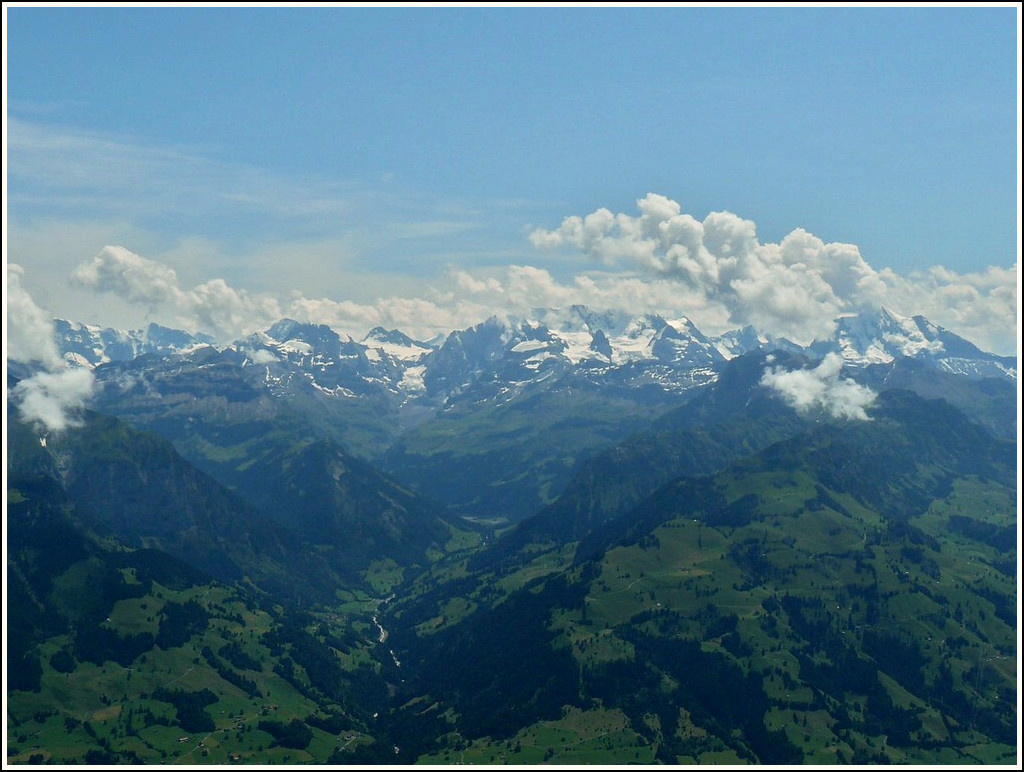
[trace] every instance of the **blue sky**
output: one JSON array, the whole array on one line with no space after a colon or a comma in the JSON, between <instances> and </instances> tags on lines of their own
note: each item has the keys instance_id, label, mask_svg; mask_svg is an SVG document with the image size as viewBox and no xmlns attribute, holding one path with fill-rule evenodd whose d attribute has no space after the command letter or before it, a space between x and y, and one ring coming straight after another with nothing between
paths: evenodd
<instances>
[{"instance_id":1,"label":"blue sky","mask_svg":"<svg viewBox=\"0 0 1024 772\"><path fill-rule=\"evenodd\" d=\"M921 313L999 353L1015 352L1019 219L1019 7L850 9L726 8L39 8L6 6L7 259L24 269L19 282L49 312L91 323L134 326L148 319L229 335L260 326L278 312L332 323L358 336L376 321L422 334L480 321L490 308L519 313L531 303L647 304L654 310L688 316L711 333L745 322L810 336L827 329L827 315L882 304L906 314ZM689 215L703 226L703 256L688 264L672 239L650 246L658 224ZM757 229L741 256L712 241L713 212L729 212ZM817 238L799 259L778 246L799 228ZM748 286L754 280L807 288L795 297ZM607 211L620 219L594 218L587 236L565 219ZM829 244L857 245L856 257Z\"/></svg>"}]
</instances>

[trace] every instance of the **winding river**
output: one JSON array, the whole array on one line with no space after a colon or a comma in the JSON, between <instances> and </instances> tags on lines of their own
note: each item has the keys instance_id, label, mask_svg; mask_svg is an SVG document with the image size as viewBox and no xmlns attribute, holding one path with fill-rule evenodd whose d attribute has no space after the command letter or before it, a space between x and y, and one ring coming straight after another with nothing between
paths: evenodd
<instances>
[{"instance_id":1,"label":"winding river","mask_svg":"<svg viewBox=\"0 0 1024 772\"><path fill-rule=\"evenodd\" d=\"M373 623L377 628L379 632L378 637L378 643L383 644L387 641L388 635L388 631L380 624L378 613L381 607L394 599L395 595L393 594L387 598L378 601L377 609L372 618ZM401 669L401 662L397 657L393 649L389 649L389 653L396 667Z\"/></svg>"}]
</instances>

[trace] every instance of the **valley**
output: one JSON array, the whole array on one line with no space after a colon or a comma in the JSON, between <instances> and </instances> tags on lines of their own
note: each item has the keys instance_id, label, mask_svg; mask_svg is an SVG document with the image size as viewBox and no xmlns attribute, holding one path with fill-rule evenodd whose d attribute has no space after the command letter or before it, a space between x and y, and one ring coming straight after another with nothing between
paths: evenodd
<instances>
[{"instance_id":1,"label":"valley","mask_svg":"<svg viewBox=\"0 0 1024 772\"><path fill-rule=\"evenodd\" d=\"M134 333L58 323L61 351L70 366L91 369L96 389L75 426L49 433L7 408L7 762L70 764L1013 764L1018 758L1018 475L1016 359L992 356L923 319L887 312L840 321L834 339L805 347L747 332L711 339L686 321L571 308L527 320L490 320L430 343L378 328L358 342L325 327L286 320L228 346L158 327ZM29 363L9 362L8 389L33 374Z\"/></svg>"}]
</instances>

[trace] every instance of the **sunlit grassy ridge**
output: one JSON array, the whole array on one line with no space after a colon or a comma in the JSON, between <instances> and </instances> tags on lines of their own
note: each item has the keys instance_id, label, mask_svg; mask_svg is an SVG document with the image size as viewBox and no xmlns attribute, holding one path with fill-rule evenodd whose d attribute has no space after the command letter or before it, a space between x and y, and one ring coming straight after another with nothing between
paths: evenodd
<instances>
[{"instance_id":1,"label":"sunlit grassy ridge","mask_svg":"<svg viewBox=\"0 0 1024 772\"><path fill-rule=\"evenodd\" d=\"M354 711L344 704L357 702L359 673L377 668L369 652L374 646L369 623L334 614L307 621L330 658L327 664L339 686L333 694L323 694L313 682L332 680L297 663L304 658L296 652L307 632L274 608L265 609L228 587L205 584L175 591L155 583L146 594L116 602L100 626L121 637L147 631L160 639L161 624L166 624L168 606L193 604L202 612L181 644L157 645L124 664L106 659L99 663L78 660L83 654L74 634L53 637L39 648L43 669L39 690L22 692L8 706L9 762L90 763L298 763L323 762L344 745L350 748L367 741L367 712L375 697L363 693L364 704ZM295 719L309 727L310 737L301 747L287 747L267 729L276 723L286 725ZM305 660L310 668L318 661Z\"/></svg>"}]
</instances>

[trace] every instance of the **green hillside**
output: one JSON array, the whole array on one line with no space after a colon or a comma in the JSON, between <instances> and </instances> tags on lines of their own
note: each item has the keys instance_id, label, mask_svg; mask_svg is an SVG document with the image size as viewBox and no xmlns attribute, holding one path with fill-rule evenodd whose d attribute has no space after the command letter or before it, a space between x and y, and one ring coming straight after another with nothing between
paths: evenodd
<instances>
[{"instance_id":1,"label":"green hillside","mask_svg":"<svg viewBox=\"0 0 1024 772\"><path fill-rule=\"evenodd\" d=\"M13 763L322 763L331 757L354 758L374 737L373 715L387 706L387 685L379 675L380 629L373 621L381 596L405 569L383 553L362 554L359 571L346 581L303 532L273 521L185 462L167 442L106 417L89 414L83 425L41 442L32 430L9 413L7 513L7 694L8 760ZM444 529L440 545L421 544L418 555L472 545L473 533Z\"/></svg>"},{"instance_id":2,"label":"green hillside","mask_svg":"<svg viewBox=\"0 0 1024 772\"><path fill-rule=\"evenodd\" d=\"M763 365L752 359L724 372L721 383L614 448L580 463L561 497L500 537L452 524L428 503L324 437L303 437L288 421L238 444L208 445L203 455L231 487L191 465L165 440L99 414L44 442L8 413L7 578L8 759L9 763L482 764L1011 764L1017 760L1017 468L1015 443L996 438L949 403L894 389L880 394L865 422L795 415L757 384Z\"/></svg>"},{"instance_id":3,"label":"green hillside","mask_svg":"<svg viewBox=\"0 0 1024 772\"><path fill-rule=\"evenodd\" d=\"M582 715L626 720L613 748L591 749L591 761L653 758L666 763L1006 763L1016 757L1016 562L1015 461L1011 447L993 440L946 406L895 392L885 397L871 422L819 427L705 479L682 479L667 486L626 515L591 534L570 565L572 550L527 549L502 574L460 575L457 567L400 590L386 623L395 626L409 701L394 718L396 729L417 742L410 756L425 759L529 759L538 734L554 737L546 760L575 759L580 735L541 731ZM909 444L917 461L895 464ZM451 671L446 662L472 663Z\"/></svg>"},{"instance_id":4,"label":"green hillside","mask_svg":"<svg viewBox=\"0 0 1024 772\"><path fill-rule=\"evenodd\" d=\"M57 606L69 600L70 586L87 576L123 579L102 601L92 596L92 616L63 619L67 629L46 638L32 653L40 668L34 683L16 683L8 701L8 763L128 763L323 763L336 754L353 754L373 738L373 713L383 708L387 696L371 651L375 640L369 614L376 602L356 595L329 615L295 614L221 584L183 582L180 575L164 577L170 587L151 577L144 559L136 555L120 563L98 559L73 565L55 577L50 597Z\"/></svg>"},{"instance_id":5,"label":"green hillside","mask_svg":"<svg viewBox=\"0 0 1024 772\"><path fill-rule=\"evenodd\" d=\"M582 381L569 388L560 383L558 388L538 389L506 403L454 404L397 438L382 460L385 470L427 496L446 503L457 515L519 521L555 499L572 476L577 463L589 454L604 449L648 425L652 419L667 409L664 395L648 404L635 393L611 394L597 391L594 386Z\"/></svg>"}]
</instances>

